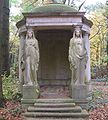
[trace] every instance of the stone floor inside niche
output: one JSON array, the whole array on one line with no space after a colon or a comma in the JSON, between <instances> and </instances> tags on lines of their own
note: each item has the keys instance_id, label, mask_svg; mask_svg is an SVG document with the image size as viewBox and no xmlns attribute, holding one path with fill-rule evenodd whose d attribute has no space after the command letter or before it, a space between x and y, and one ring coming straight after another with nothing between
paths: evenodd
<instances>
[{"instance_id":1,"label":"stone floor inside niche","mask_svg":"<svg viewBox=\"0 0 108 120\"><path fill-rule=\"evenodd\" d=\"M69 87L67 86L54 86L50 85L52 86L41 86L40 89L40 94L41 92L40 97L42 99L65 99L70 98L69 91Z\"/></svg>"}]
</instances>

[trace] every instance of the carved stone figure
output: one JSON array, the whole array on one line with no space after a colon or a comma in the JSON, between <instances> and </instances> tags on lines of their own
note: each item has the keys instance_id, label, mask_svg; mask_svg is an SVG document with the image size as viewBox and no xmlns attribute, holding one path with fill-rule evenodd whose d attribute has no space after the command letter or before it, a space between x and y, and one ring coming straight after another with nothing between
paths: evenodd
<instances>
[{"instance_id":1,"label":"carved stone figure","mask_svg":"<svg viewBox=\"0 0 108 120\"><path fill-rule=\"evenodd\" d=\"M84 40L82 38L82 34L79 26L78 25L75 29L74 34L73 32L73 37L70 41L69 52L69 56L70 68L72 72L72 80L71 82L75 84L86 84L84 83L85 75L85 71L87 60L88 60L87 51L85 47Z\"/></svg>"},{"instance_id":2,"label":"carved stone figure","mask_svg":"<svg viewBox=\"0 0 108 120\"><path fill-rule=\"evenodd\" d=\"M38 85L37 80L37 73L39 62L39 53L38 42L35 37L34 35L34 31L33 33L32 29L29 29L27 32L26 38L25 49L25 75L24 82L25 84L34 85Z\"/></svg>"}]
</instances>

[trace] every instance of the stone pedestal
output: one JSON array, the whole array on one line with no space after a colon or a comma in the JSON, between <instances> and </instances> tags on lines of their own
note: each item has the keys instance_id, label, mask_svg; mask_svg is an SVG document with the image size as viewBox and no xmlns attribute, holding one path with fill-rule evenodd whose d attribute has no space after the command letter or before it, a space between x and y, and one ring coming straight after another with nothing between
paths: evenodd
<instances>
[{"instance_id":1,"label":"stone pedestal","mask_svg":"<svg viewBox=\"0 0 108 120\"><path fill-rule=\"evenodd\" d=\"M28 106L34 104L36 100L39 96L39 87L35 85L23 85L23 97L21 101L23 106L26 107L24 106Z\"/></svg>"},{"instance_id":2,"label":"stone pedestal","mask_svg":"<svg viewBox=\"0 0 108 120\"><path fill-rule=\"evenodd\" d=\"M75 85L75 84L71 86L71 94L72 98L75 102L75 103L79 105L83 108L87 108L87 102L88 104L87 98L88 90L88 86L86 85L81 85L83 84L77 85Z\"/></svg>"},{"instance_id":3,"label":"stone pedestal","mask_svg":"<svg viewBox=\"0 0 108 120\"><path fill-rule=\"evenodd\" d=\"M87 97L87 86L85 85L73 85L72 91L72 95L73 99L78 100L85 100Z\"/></svg>"}]
</instances>

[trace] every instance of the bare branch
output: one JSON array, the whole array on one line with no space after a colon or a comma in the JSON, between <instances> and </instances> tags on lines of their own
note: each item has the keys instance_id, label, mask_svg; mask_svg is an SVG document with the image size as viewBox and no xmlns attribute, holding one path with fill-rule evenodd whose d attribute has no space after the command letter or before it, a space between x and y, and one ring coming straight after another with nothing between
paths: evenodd
<instances>
[{"instance_id":1,"label":"bare branch","mask_svg":"<svg viewBox=\"0 0 108 120\"><path fill-rule=\"evenodd\" d=\"M87 0L84 0L79 7L78 10L79 11L82 7L86 1Z\"/></svg>"}]
</instances>

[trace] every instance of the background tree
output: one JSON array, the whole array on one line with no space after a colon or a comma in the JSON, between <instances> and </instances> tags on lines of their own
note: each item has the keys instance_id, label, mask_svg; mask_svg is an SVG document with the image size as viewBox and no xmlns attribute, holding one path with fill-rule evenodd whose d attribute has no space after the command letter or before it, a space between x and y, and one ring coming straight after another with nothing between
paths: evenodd
<instances>
[{"instance_id":1,"label":"background tree","mask_svg":"<svg viewBox=\"0 0 108 120\"><path fill-rule=\"evenodd\" d=\"M3 35L2 40L2 56L3 60L2 65L2 70L3 74L5 71L7 75L8 73L8 76L10 71L9 58L9 0L4 0L3 7L3 15L2 30L2 37Z\"/></svg>"},{"instance_id":2,"label":"background tree","mask_svg":"<svg viewBox=\"0 0 108 120\"><path fill-rule=\"evenodd\" d=\"M2 73L7 72L8 75L9 73L9 51L8 46L9 48L9 0L0 0L0 105L1 107L3 102L3 98L2 83Z\"/></svg>"},{"instance_id":3,"label":"background tree","mask_svg":"<svg viewBox=\"0 0 108 120\"><path fill-rule=\"evenodd\" d=\"M2 105L3 94L2 89L2 79L1 75L2 69L2 57L1 52L2 54L1 50L1 46L2 34L2 24L1 24L3 20L2 21L3 15L2 13L3 9L3 0L0 0L1 5L0 8L0 108Z\"/></svg>"},{"instance_id":4,"label":"background tree","mask_svg":"<svg viewBox=\"0 0 108 120\"><path fill-rule=\"evenodd\" d=\"M92 73L96 73L95 76L96 77L102 77L107 76L107 65L108 61L107 56L108 58L107 53L107 34L106 21L106 17L104 16L105 12L105 4L99 3L98 4L90 6L88 6L89 10L89 19L91 19L94 25L93 26L91 30L90 45L91 43L91 66L93 71L92 72Z\"/></svg>"}]
</instances>

